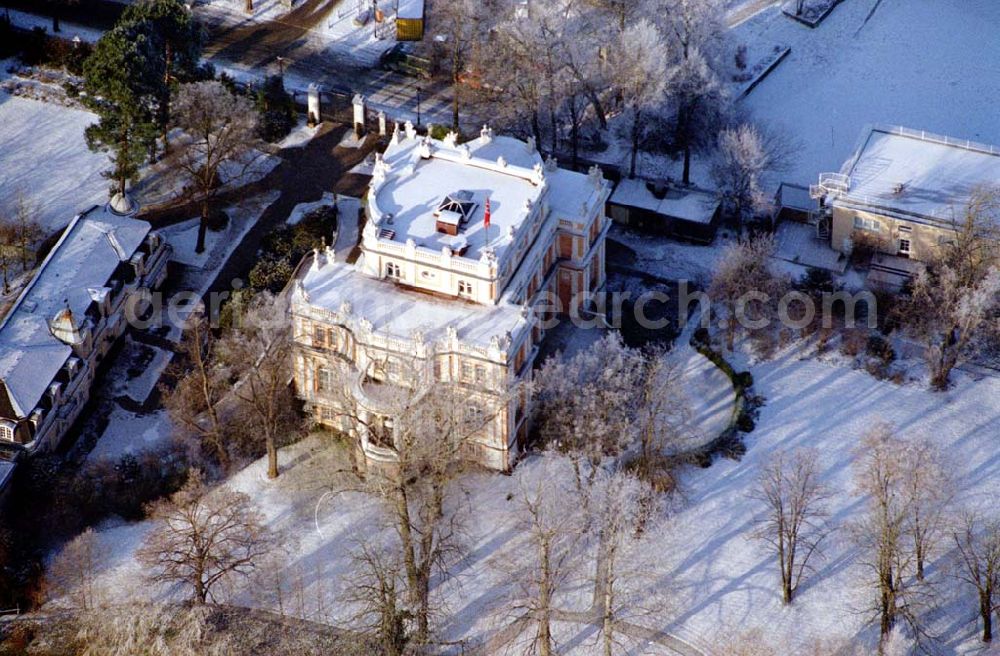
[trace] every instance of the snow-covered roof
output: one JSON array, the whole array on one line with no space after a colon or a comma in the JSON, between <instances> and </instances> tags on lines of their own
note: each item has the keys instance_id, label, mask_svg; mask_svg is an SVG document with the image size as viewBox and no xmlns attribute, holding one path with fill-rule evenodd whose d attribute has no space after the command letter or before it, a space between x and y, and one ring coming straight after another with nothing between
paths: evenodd
<instances>
[{"instance_id":1,"label":"snow-covered roof","mask_svg":"<svg viewBox=\"0 0 1000 656\"><path fill-rule=\"evenodd\" d=\"M856 154L843 166L842 172L849 176L849 189L835 203L867 207L882 213L908 219L950 223L959 213L977 187L1000 184L1000 148L898 127L873 127L866 130Z\"/></svg>"},{"instance_id":2,"label":"snow-covered roof","mask_svg":"<svg viewBox=\"0 0 1000 656\"><path fill-rule=\"evenodd\" d=\"M663 216L706 225L713 220L720 201L715 194L705 191L693 189L669 189L663 199L658 199L647 187L644 180L626 178L620 181L609 199L611 203L647 210Z\"/></svg>"},{"instance_id":3,"label":"snow-covered roof","mask_svg":"<svg viewBox=\"0 0 1000 656\"><path fill-rule=\"evenodd\" d=\"M539 183L535 167L541 168L542 160L536 149L516 139L500 136L473 140L462 145L422 137L406 138L390 144L382 158L387 172L383 183L373 187L377 212L382 218L378 227L393 230L395 241L403 242L412 238L417 245L437 251L450 243L450 236L437 230L437 209L447 198L468 192L464 197L475 207L462 229L470 247L465 257L478 260L487 244L500 259L503 250L511 243L510 230L516 231L529 216L529 208L541 198L547 185ZM488 235L484 223L486 198L490 199L491 219Z\"/></svg>"},{"instance_id":4,"label":"snow-covered roof","mask_svg":"<svg viewBox=\"0 0 1000 656\"><path fill-rule=\"evenodd\" d=\"M4 382L11 406L23 418L33 410L60 369L72 353L71 347L53 336L49 322L68 309L77 322L81 322L87 309L101 293L120 262L126 261L135 253L151 229L150 223L117 215L108 208L94 208L74 218L0 325L0 380Z\"/></svg>"},{"instance_id":5,"label":"snow-covered roof","mask_svg":"<svg viewBox=\"0 0 1000 656\"><path fill-rule=\"evenodd\" d=\"M507 332L515 336L518 330L528 324L520 306L504 303L488 305L451 298L441 298L432 294L408 289L387 280L380 280L367 276L353 265L340 262L328 262L320 268L308 266L300 279L309 304L331 312L339 312L343 304L350 304L350 315L371 322L373 332L406 340L410 340L414 332L420 332L426 341L433 343L445 339L448 328L453 328L462 342L488 348L493 337L503 338Z\"/></svg>"},{"instance_id":6,"label":"snow-covered roof","mask_svg":"<svg viewBox=\"0 0 1000 656\"><path fill-rule=\"evenodd\" d=\"M424 0L398 0L397 17L401 19L420 20L424 19Z\"/></svg>"}]
</instances>

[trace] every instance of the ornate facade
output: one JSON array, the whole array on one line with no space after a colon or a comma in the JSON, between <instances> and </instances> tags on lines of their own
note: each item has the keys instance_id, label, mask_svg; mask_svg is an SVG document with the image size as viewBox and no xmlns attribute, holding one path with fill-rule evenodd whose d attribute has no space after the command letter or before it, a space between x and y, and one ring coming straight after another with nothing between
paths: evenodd
<instances>
[{"instance_id":1,"label":"ornate facade","mask_svg":"<svg viewBox=\"0 0 1000 656\"><path fill-rule=\"evenodd\" d=\"M393 461L392 412L380 390L384 385L402 382L403 372L418 368L425 385L438 381L458 384L467 392L469 412L488 411L493 418L468 446L470 458L492 469L509 470L527 433L526 398L508 393L516 381L528 379L545 330L534 308L541 302L558 311L567 311L605 285L605 237L610 224L604 211L611 188L596 167L587 175L561 169L552 161L543 162L533 143L494 135L485 127L479 138L460 145L453 133L441 141L421 136L410 125L396 130L385 154L378 157L365 204L365 219L356 262L336 261L331 248L313 253L299 267L290 297L296 339L295 382L299 394L313 410L316 422L356 435L365 463ZM365 418L355 425L334 407L342 390L331 390L334 361L350 363L355 374L349 390ZM371 426L385 427L374 435Z\"/></svg>"}]
</instances>

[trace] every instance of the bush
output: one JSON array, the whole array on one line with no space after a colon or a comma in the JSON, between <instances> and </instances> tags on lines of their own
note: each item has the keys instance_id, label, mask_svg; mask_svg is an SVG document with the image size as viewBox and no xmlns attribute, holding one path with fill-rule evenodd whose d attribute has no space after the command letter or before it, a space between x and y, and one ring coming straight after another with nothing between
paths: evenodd
<instances>
[{"instance_id":1,"label":"bush","mask_svg":"<svg viewBox=\"0 0 1000 656\"><path fill-rule=\"evenodd\" d=\"M874 358L887 365L893 362L896 358L896 354L889 340L879 334L873 334L868 337L866 348L866 354L870 357Z\"/></svg>"},{"instance_id":2,"label":"bush","mask_svg":"<svg viewBox=\"0 0 1000 656\"><path fill-rule=\"evenodd\" d=\"M224 210L220 209L210 213L206 226L209 231L218 232L225 230L229 223L230 218Z\"/></svg>"},{"instance_id":3,"label":"bush","mask_svg":"<svg viewBox=\"0 0 1000 656\"><path fill-rule=\"evenodd\" d=\"M434 125L429 132L430 136L435 139L440 140L444 139L451 130L447 127L442 125Z\"/></svg>"},{"instance_id":4,"label":"bush","mask_svg":"<svg viewBox=\"0 0 1000 656\"><path fill-rule=\"evenodd\" d=\"M847 329L842 334L841 353L850 357L854 357L860 354L867 344L867 332L859 329Z\"/></svg>"},{"instance_id":5,"label":"bush","mask_svg":"<svg viewBox=\"0 0 1000 656\"><path fill-rule=\"evenodd\" d=\"M279 76L268 76L256 93L256 105L261 118L260 125L260 134L262 139L271 142L276 142L288 135L295 123L295 108L293 99L284 88L283 79Z\"/></svg>"},{"instance_id":6,"label":"bush","mask_svg":"<svg viewBox=\"0 0 1000 656\"><path fill-rule=\"evenodd\" d=\"M748 371L744 371L735 374L733 381L735 386L744 389L748 389L752 387L754 383L754 381L752 373Z\"/></svg>"},{"instance_id":7,"label":"bush","mask_svg":"<svg viewBox=\"0 0 1000 656\"><path fill-rule=\"evenodd\" d=\"M835 282L832 274L830 271L813 267L809 267L806 274L797 283L798 289L813 297L823 294L833 293L839 289L839 285Z\"/></svg>"},{"instance_id":8,"label":"bush","mask_svg":"<svg viewBox=\"0 0 1000 656\"><path fill-rule=\"evenodd\" d=\"M259 291L267 290L276 293L280 292L290 278L293 272L293 268L286 258L271 254L258 261L249 274L249 281L252 288Z\"/></svg>"}]
</instances>

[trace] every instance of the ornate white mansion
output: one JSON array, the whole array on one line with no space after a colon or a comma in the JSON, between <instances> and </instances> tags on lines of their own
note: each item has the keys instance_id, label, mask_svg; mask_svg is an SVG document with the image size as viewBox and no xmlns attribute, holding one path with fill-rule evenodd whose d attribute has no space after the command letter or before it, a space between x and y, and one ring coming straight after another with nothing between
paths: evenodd
<instances>
[{"instance_id":1,"label":"ornate white mansion","mask_svg":"<svg viewBox=\"0 0 1000 656\"><path fill-rule=\"evenodd\" d=\"M595 167L589 175L558 168L553 161L543 162L533 143L494 135L487 127L471 142L458 144L454 133L440 141L419 135L409 123L404 130L396 130L384 155L378 158L366 200L366 218L355 262L335 261L332 249L314 253L299 268L290 299L296 337L295 384L317 421L357 435L364 466L394 460L391 412L372 389L382 382L400 382L400 372L419 364L429 380L455 382L468 390L469 410L492 407L502 398L504 406L469 445L470 458L492 469L510 469L527 431L524 397L506 393L514 382L528 378L544 332L532 307L541 299L558 299L562 311L605 285L605 238L610 224L604 208L612 187ZM357 378L349 388L365 420L354 425L336 410L331 371L336 359L351 362Z\"/></svg>"}]
</instances>

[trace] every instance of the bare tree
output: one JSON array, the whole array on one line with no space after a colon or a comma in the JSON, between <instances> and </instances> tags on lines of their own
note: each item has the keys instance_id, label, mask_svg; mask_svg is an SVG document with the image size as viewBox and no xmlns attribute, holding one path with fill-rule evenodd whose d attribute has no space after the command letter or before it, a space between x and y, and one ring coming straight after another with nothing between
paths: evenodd
<instances>
[{"instance_id":1,"label":"bare tree","mask_svg":"<svg viewBox=\"0 0 1000 656\"><path fill-rule=\"evenodd\" d=\"M638 437L639 451L633 464L637 475L659 492L672 493L677 491L678 482L675 470L678 464L676 457L700 432L694 418L684 379L684 371L665 349L653 348L644 353L644 366L636 390L636 403L633 428Z\"/></svg>"},{"instance_id":2,"label":"bare tree","mask_svg":"<svg viewBox=\"0 0 1000 656\"><path fill-rule=\"evenodd\" d=\"M992 641L992 616L1000 601L1000 521L967 513L952 534L958 554L957 561L956 576L973 587L976 592L978 606L983 628L982 641L988 643Z\"/></svg>"},{"instance_id":3,"label":"bare tree","mask_svg":"<svg viewBox=\"0 0 1000 656\"><path fill-rule=\"evenodd\" d=\"M101 604L97 583L100 549L99 541L94 529L88 528L67 543L53 560L48 569L47 576L54 593L63 597L76 609L84 611L93 610Z\"/></svg>"},{"instance_id":4,"label":"bare tree","mask_svg":"<svg viewBox=\"0 0 1000 656\"><path fill-rule=\"evenodd\" d=\"M623 613L635 609L640 603L649 571L631 567L627 564L638 561L637 552L650 546L643 538L650 532L650 521L663 510L651 488L636 476L620 469L603 475L595 487L596 499L589 506L597 516L592 524L597 530L597 541L595 571L595 605L600 614L602 656L612 656L617 644L618 624Z\"/></svg>"},{"instance_id":5,"label":"bare tree","mask_svg":"<svg viewBox=\"0 0 1000 656\"><path fill-rule=\"evenodd\" d=\"M555 616L557 595L564 589L573 571L573 560L582 536L584 523L580 505L575 495L560 486L559 458L547 458L533 476L522 479L518 499L521 510L519 517L525 541L523 568L513 574L515 588L512 610L526 619L525 627L528 633L527 651L542 656L553 656L556 652L556 644L551 627Z\"/></svg>"},{"instance_id":6,"label":"bare tree","mask_svg":"<svg viewBox=\"0 0 1000 656\"><path fill-rule=\"evenodd\" d=\"M592 481L598 467L605 458L619 456L626 446L634 443L639 396L635 393L643 378L646 364L642 352L625 346L618 334L612 333L570 358L555 357L547 360L535 375L533 396L537 413L537 430L543 442L569 455L574 467L578 492L583 492L586 483Z\"/></svg>"},{"instance_id":7,"label":"bare tree","mask_svg":"<svg viewBox=\"0 0 1000 656\"><path fill-rule=\"evenodd\" d=\"M11 294L10 279L14 268L18 260L18 244L16 226L10 219L0 215L0 272L2 272L2 289L3 295Z\"/></svg>"},{"instance_id":8,"label":"bare tree","mask_svg":"<svg viewBox=\"0 0 1000 656\"><path fill-rule=\"evenodd\" d=\"M726 343L729 350L733 350L737 333L741 330L749 330L763 322L765 331L776 313L778 300L788 285L787 278L778 274L771 266L775 245L771 236L757 236L745 242L727 245L710 285L709 294L713 302L725 311L724 319Z\"/></svg>"},{"instance_id":9,"label":"bare tree","mask_svg":"<svg viewBox=\"0 0 1000 656\"><path fill-rule=\"evenodd\" d=\"M1000 306L1000 256L996 249L1000 216L1000 190L992 187L976 190L965 209L963 220L955 224L954 241L943 246L914 281L911 295L903 310L904 322L910 331L924 342L926 360L931 370L931 385L939 391L947 388L952 370L970 356L979 336L988 331L1000 330L994 314Z\"/></svg>"},{"instance_id":10,"label":"bare tree","mask_svg":"<svg viewBox=\"0 0 1000 656\"><path fill-rule=\"evenodd\" d=\"M610 66L614 72L615 82L621 93L629 118L630 158L629 177L635 177L638 153L644 125L650 113L664 104L667 80L667 56L665 52L665 41L657 27L644 18L636 23L626 27L612 51L610 58Z\"/></svg>"},{"instance_id":11,"label":"bare tree","mask_svg":"<svg viewBox=\"0 0 1000 656\"><path fill-rule=\"evenodd\" d=\"M749 124L742 124L737 127L724 129L719 133L717 153L712 168L712 173L727 213L739 224L741 232L747 222L769 209L770 203L763 186L763 174L774 165L774 156L766 139L756 127Z\"/></svg>"},{"instance_id":12,"label":"bare tree","mask_svg":"<svg viewBox=\"0 0 1000 656\"><path fill-rule=\"evenodd\" d=\"M236 324L224 337L219 347L221 359L231 368L233 377L238 379L232 393L237 400L245 421L243 430L249 432L251 439L263 440L268 460L268 477L273 479L279 475L277 454L279 442L301 431L302 421L296 411L296 402L291 387L293 346L290 323L287 319L287 298L263 292L253 298Z\"/></svg>"},{"instance_id":13,"label":"bare tree","mask_svg":"<svg viewBox=\"0 0 1000 656\"><path fill-rule=\"evenodd\" d=\"M38 209L23 190L18 190L15 195L12 214L13 218L14 238L20 258L21 270L26 272L29 267L29 257L34 255L35 250L34 246L44 235L41 225L35 219L38 213Z\"/></svg>"},{"instance_id":14,"label":"bare tree","mask_svg":"<svg viewBox=\"0 0 1000 656\"><path fill-rule=\"evenodd\" d=\"M953 495L954 486L949 467L940 448L928 440L907 440L900 455L903 491L906 497L907 515L905 530L912 543L917 579L923 581L925 577L925 563L936 546L941 535L949 504Z\"/></svg>"},{"instance_id":15,"label":"bare tree","mask_svg":"<svg viewBox=\"0 0 1000 656\"><path fill-rule=\"evenodd\" d=\"M280 545L279 536L264 525L263 519L248 496L225 486L210 491L204 484L200 472L193 470L187 483L168 499L155 502L149 507L149 514L158 521L138 553L139 560L151 570L150 579L157 582L179 583L189 588L195 601L202 604L216 601L215 590L218 585L237 577L246 577L255 571L262 560Z\"/></svg>"},{"instance_id":16,"label":"bare tree","mask_svg":"<svg viewBox=\"0 0 1000 656\"><path fill-rule=\"evenodd\" d=\"M460 132L460 112L463 101L464 88L470 62L476 62L480 59L477 53L479 44L485 40L484 13L468 0L447 0L438 7L435 16L440 31L446 37L443 41L443 46L446 50L451 79L452 93L452 129L456 132Z\"/></svg>"},{"instance_id":17,"label":"bare tree","mask_svg":"<svg viewBox=\"0 0 1000 656\"><path fill-rule=\"evenodd\" d=\"M347 600L360 607L353 622L377 642L385 656L403 656L410 638L407 625L412 616L407 607L405 573L394 552L362 543L354 554L354 568L357 573L351 585Z\"/></svg>"},{"instance_id":18,"label":"bare tree","mask_svg":"<svg viewBox=\"0 0 1000 656\"><path fill-rule=\"evenodd\" d=\"M421 360L394 359L390 362L373 362L367 372L366 392L379 400L381 414L372 414L362 410L352 391L352 383L360 373L345 363L329 363L332 410L359 429L361 440L386 454L386 464L367 468L365 487L384 501L388 525L398 539L399 559L406 582L407 600L406 612L411 615L414 626L411 638L415 644L426 644L430 637L432 616L436 610L430 587L432 574L446 575L448 566L461 550L461 511L454 502L465 453L476 438L495 430L499 411L510 397L505 393L473 391L458 383L433 382L429 363Z\"/></svg>"},{"instance_id":19,"label":"bare tree","mask_svg":"<svg viewBox=\"0 0 1000 656\"><path fill-rule=\"evenodd\" d=\"M205 81L181 85L173 109L173 120L186 136L180 149L173 157L174 168L187 181L190 195L200 204L201 218L195 252L204 252L208 221L215 198L224 186L245 176L259 157L253 152L257 139L257 114L250 100L233 94L219 81Z\"/></svg>"},{"instance_id":20,"label":"bare tree","mask_svg":"<svg viewBox=\"0 0 1000 656\"><path fill-rule=\"evenodd\" d=\"M864 436L856 460L856 490L867 497L864 512L853 528L856 540L862 551L862 563L872 571L874 586L877 592L874 607L880 626L880 653L884 652L885 643L900 619L904 620L915 633L919 635L918 612L922 596L918 581L911 581L910 575L915 559L906 534L909 512L904 473L901 457L905 446L889 424L879 424Z\"/></svg>"},{"instance_id":21,"label":"bare tree","mask_svg":"<svg viewBox=\"0 0 1000 656\"><path fill-rule=\"evenodd\" d=\"M224 422L223 403L231 388L229 370L217 361L214 353L215 339L204 313L198 312L188 320L178 355L171 367L170 376L174 382L161 385L163 401L177 433L184 439L193 439L199 447L216 459L223 470L227 470L230 464L229 422Z\"/></svg>"},{"instance_id":22,"label":"bare tree","mask_svg":"<svg viewBox=\"0 0 1000 656\"><path fill-rule=\"evenodd\" d=\"M818 455L814 450L800 449L790 453L776 452L763 467L752 494L753 498L764 505L765 510L756 520L755 537L769 545L779 562L783 604L791 603L804 575L808 570L810 560L826 535L825 520L827 516L825 502L829 497L829 493L821 481L817 463Z\"/></svg>"}]
</instances>

